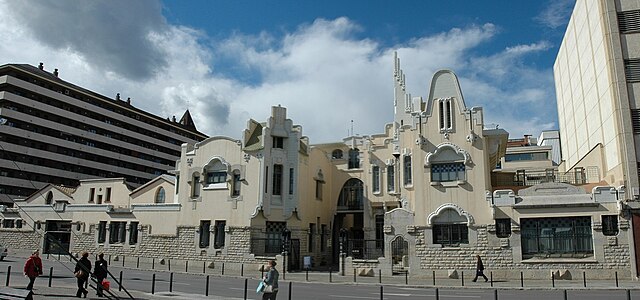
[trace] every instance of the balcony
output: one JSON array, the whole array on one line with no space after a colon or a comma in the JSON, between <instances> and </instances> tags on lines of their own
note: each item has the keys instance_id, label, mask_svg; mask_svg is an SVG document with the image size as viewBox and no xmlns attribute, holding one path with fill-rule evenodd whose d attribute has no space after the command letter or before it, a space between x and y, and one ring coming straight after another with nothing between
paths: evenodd
<instances>
[{"instance_id":1,"label":"balcony","mask_svg":"<svg viewBox=\"0 0 640 300\"><path fill-rule=\"evenodd\" d=\"M519 170L512 172L493 172L491 175L491 181L493 189L500 189L508 187L527 187L543 183L555 182L556 183L565 183L575 185L583 185L589 183L599 182L600 180L598 167L592 166L593 167L580 168L576 168L573 170L565 173L555 170L535 171Z\"/></svg>"}]
</instances>

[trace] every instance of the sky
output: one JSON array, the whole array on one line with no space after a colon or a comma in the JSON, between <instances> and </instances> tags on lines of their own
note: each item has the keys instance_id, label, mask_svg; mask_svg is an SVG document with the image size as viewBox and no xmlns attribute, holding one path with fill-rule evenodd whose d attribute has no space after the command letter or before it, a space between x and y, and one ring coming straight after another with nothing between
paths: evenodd
<instances>
[{"instance_id":1,"label":"sky","mask_svg":"<svg viewBox=\"0 0 640 300\"><path fill-rule=\"evenodd\" d=\"M426 99L431 78L438 69L452 69L458 76L466 105L484 107L485 124L495 124L509 132L511 139L558 128L557 113L552 67L574 4L574 0L510 1L506 0L469 1L298 0L223 0L111 1L32 0L22 1L0 0L0 64L13 63L44 64L45 70L59 69L61 79L110 97L131 98L134 106L163 117L180 116L188 109L200 131L211 136L221 135L240 139L249 118L262 122L268 118L274 105L287 107L287 117L300 125L312 144L339 141L351 134L370 135L384 132L384 125L393 121L393 53L398 52L409 93Z\"/></svg>"}]
</instances>

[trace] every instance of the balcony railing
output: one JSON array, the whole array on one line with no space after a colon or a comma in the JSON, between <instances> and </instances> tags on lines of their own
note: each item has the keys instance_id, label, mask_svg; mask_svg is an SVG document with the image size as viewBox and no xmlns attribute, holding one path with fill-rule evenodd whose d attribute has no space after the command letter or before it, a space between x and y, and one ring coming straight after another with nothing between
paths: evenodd
<instances>
[{"instance_id":1,"label":"balcony railing","mask_svg":"<svg viewBox=\"0 0 640 300\"><path fill-rule=\"evenodd\" d=\"M566 183L574 185L579 185L599 181L599 168L594 166L595 167L590 167L578 169L565 173L559 172L555 170L539 171L533 171L519 170L515 172L496 172L492 174L492 186L532 186L537 184L553 182L560 183Z\"/></svg>"}]
</instances>

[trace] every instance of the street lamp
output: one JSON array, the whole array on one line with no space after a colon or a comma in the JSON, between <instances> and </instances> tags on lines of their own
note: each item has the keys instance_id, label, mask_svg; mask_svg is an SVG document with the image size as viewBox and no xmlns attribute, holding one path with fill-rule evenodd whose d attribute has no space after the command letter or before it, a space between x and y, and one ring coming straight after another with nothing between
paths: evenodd
<instances>
[{"instance_id":1,"label":"street lamp","mask_svg":"<svg viewBox=\"0 0 640 300\"><path fill-rule=\"evenodd\" d=\"M284 280L286 275L287 263L286 259L289 249L289 243L291 236L291 232L286 226L282 232L282 245L283 265L283 278Z\"/></svg>"}]
</instances>

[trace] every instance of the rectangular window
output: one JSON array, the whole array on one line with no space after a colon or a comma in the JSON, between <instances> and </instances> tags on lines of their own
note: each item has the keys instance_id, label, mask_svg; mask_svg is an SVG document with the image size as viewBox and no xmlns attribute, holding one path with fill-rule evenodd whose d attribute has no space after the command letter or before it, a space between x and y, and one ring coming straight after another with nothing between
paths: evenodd
<instances>
[{"instance_id":1,"label":"rectangular window","mask_svg":"<svg viewBox=\"0 0 640 300\"><path fill-rule=\"evenodd\" d=\"M284 138L282 137L278 137L274 136L273 139L273 148L283 149L284 142Z\"/></svg>"},{"instance_id":2,"label":"rectangular window","mask_svg":"<svg viewBox=\"0 0 640 300\"><path fill-rule=\"evenodd\" d=\"M391 165L387 167L387 191L390 192L394 192L395 190L395 166L393 165Z\"/></svg>"},{"instance_id":3,"label":"rectangular window","mask_svg":"<svg viewBox=\"0 0 640 300\"><path fill-rule=\"evenodd\" d=\"M281 195L282 183L283 170L283 166L279 164L275 164L274 167L273 173L272 188L272 194L275 195Z\"/></svg>"},{"instance_id":4,"label":"rectangular window","mask_svg":"<svg viewBox=\"0 0 640 300\"><path fill-rule=\"evenodd\" d=\"M411 156L404 156L404 172L403 176L404 180L404 184L405 186L413 184L412 183L412 167Z\"/></svg>"},{"instance_id":5,"label":"rectangular window","mask_svg":"<svg viewBox=\"0 0 640 300\"><path fill-rule=\"evenodd\" d=\"M294 179L295 181L294 174L294 169L292 168L290 168L289 173L289 195L293 195L294 191Z\"/></svg>"},{"instance_id":6,"label":"rectangular window","mask_svg":"<svg viewBox=\"0 0 640 300\"><path fill-rule=\"evenodd\" d=\"M17 219L15 223L16 224L16 228L22 228L23 221L21 220L23 219Z\"/></svg>"},{"instance_id":7,"label":"rectangular window","mask_svg":"<svg viewBox=\"0 0 640 300\"><path fill-rule=\"evenodd\" d=\"M269 172L268 167L269 166L265 167L265 172L264 189L264 193L268 193L268 182Z\"/></svg>"},{"instance_id":8,"label":"rectangular window","mask_svg":"<svg viewBox=\"0 0 640 300\"><path fill-rule=\"evenodd\" d=\"M206 184L214 184L225 183L226 181L227 172L223 171L211 171L207 173L206 180Z\"/></svg>"},{"instance_id":9,"label":"rectangular window","mask_svg":"<svg viewBox=\"0 0 640 300\"><path fill-rule=\"evenodd\" d=\"M448 182L452 181L465 180L465 165L461 162L459 163L455 163L433 164L431 167L431 182Z\"/></svg>"},{"instance_id":10,"label":"rectangular window","mask_svg":"<svg viewBox=\"0 0 640 300\"><path fill-rule=\"evenodd\" d=\"M105 198L106 196L105 202L109 203L111 200L111 187L107 187L106 190L106 194Z\"/></svg>"},{"instance_id":11,"label":"rectangular window","mask_svg":"<svg viewBox=\"0 0 640 300\"><path fill-rule=\"evenodd\" d=\"M539 161L548 160L548 152L535 152L533 153L526 153L506 154L505 157L505 162L520 161Z\"/></svg>"},{"instance_id":12,"label":"rectangular window","mask_svg":"<svg viewBox=\"0 0 640 300\"><path fill-rule=\"evenodd\" d=\"M496 236L499 238L506 238L510 236L511 234L511 219L506 218L508 219L496 219L495 222L496 232Z\"/></svg>"},{"instance_id":13,"label":"rectangular window","mask_svg":"<svg viewBox=\"0 0 640 300\"><path fill-rule=\"evenodd\" d=\"M523 258L531 258L536 256L547 257L551 255L558 257L582 257L593 254L591 221L591 217L585 216L582 217L542 218L521 219L521 236L522 254Z\"/></svg>"},{"instance_id":14,"label":"rectangular window","mask_svg":"<svg viewBox=\"0 0 640 300\"><path fill-rule=\"evenodd\" d=\"M372 171L372 191L375 193L379 193L380 191L380 170L379 166L373 166Z\"/></svg>"},{"instance_id":15,"label":"rectangular window","mask_svg":"<svg viewBox=\"0 0 640 300\"><path fill-rule=\"evenodd\" d=\"M326 239L327 229L327 225L323 224L321 225L320 242L320 251L322 252L326 251Z\"/></svg>"},{"instance_id":16,"label":"rectangular window","mask_svg":"<svg viewBox=\"0 0 640 300\"><path fill-rule=\"evenodd\" d=\"M99 204L102 204L103 195L99 194L101 195L97 195L97 202L95 203Z\"/></svg>"},{"instance_id":17,"label":"rectangular window","mask_svg":"<svg viewBox=\"0 0 640 300\"><path fill-rule=\"evenodd\" d=\"M98 243L105 243L106 239L106 228L107 222L105 221L100 221L98 225L97 233L98 235Z\"/></svg>"},{"instance_id":18,"label":"rectangular window","mask_svg":"<svg viewBox=\"0 0 640 300\"><path fill-rule=\"evenodd\" d=\"M192 185L192 198L195 198L200 196L200 177L196 175L197 176L193 176Z\"/></svg>"},{"instance_id":19,"label":"rectangular window","mask_svg":"<svg viewBox=\"0 0 640 300\"><path fill-rule=\"evenodd\" d=\"M265 253L268 254L281 253L283 249L282 248L282 233L286 227L286 222L271 222L267 221L266 226Z\"/></svg>"},{"instance_id":20,"label":"rectangular window","mask_svg":"<svg viewBox=\"0 0 640 300\"><path fill-rule=\"evenodd\" d=\"M375 218L375 229L376 247L377 249L381 249L383 247L384 243L384 215L376 215Z\"/></svg>"},{"instance_id":21,"label":"rectangular window","mask_svg":"<svg viewBox=\"0 0 640 300\"><path fill-rule=\"evenodd\" d=\"M242 181L241 183L241 175L238 173L234 173L233 176L233 185L232 196L236 197L240 195Z\"/></svg>"},{"instance_id":22,"label":"rectangular window","mask_svg":"<svg viewBox=\"0 0 640 300\"><path fill-rule=\"evenodd\" d=\"M95 190L95 188L90 188L89 202L94 202Z\"/></svg>"},{"instance_id":23,"label":"rectangular window","mask_svg":"<svg viewBox=\"0 0 640 300\"><path fill-rule=\"evenodd\" d=\"M112 244L120 243L124 243L126 238L126 222L113 222L113 221L109 223L109 243Z\"/></svg>"},{"instance_id":24,"label":"rectangular window","mask_svg":"<svg viewBox=\"0 0 640 300\"><path fill-rule=\"evenodd\" d=\"M308 252L312 253L315 252L315 238L316 228L316 224L312 223L309 224L308 244Z\"/></svg>"},{"instance_id":25,"label":"rectangular window","mask_svg":"<svg viewBox=\"0 0 640 300\"><path fill-rule=\"evenodd\" d=\"M618 20L620 33L635 33L640 32L640 10L629 10L627 11L618 12Z\"/></svg>"},{"instance_id":26,"label":"rectangular window","mask_svg":"<svg viewBox=\"0 0 640 300\"><path fill-rule=\"evenodd\" d=\"M626 81L630 83L639 82L640 82L640 58L634 58L630 59L625 59L624 62Z\"/></svg>"},{"instance_id":27,"label":"rectangular window","mask_svg":"<svg viewBox=\"0 0 640 300\"><path fill-rule=\"evenodd\" d=\"M465 224L435 224L433 227L433 244L440 244L444 246L458 246L461 244L468 244L468 226Z\"/></svg>"},{"instance_id":28,"label":"rectangular window","mask_svg":"<svg viewBox=\"0 0 640 300\"><path fill-rule=\"evenodd\" d=\"M214 235L215 233L214 242L214 248L219 249L224 247L225 245L225 233L226 221L222 220L218 220L215 222Z\"/></svg>"},{"instance_id":29,"label":"rectangular window","mask_svg":"<svg viewBox=\"0 0 640 300\"><path fill-rule=\"evenodd\" d=\"M206 220L202 220L200 221L199 234L199 247L202 248L208 248L210 244L210 231L211 221Z\"/></svg>"},{"instance_id":30,"label":"rectangular window","mask_svg":"<svg viewBox=\"0 0 640 300\"><path fill-rule=\"evenodd\" d=\"M616 236L619 232L618 223L618 219L617 215L602 215L602 231L605 236Z\"/></svg>"},{"instance_id":31,"label":"rectangular window","mask_svg":"<svg viewBox=\"0 0 640 300\"><path fill-rule=\"evenodd\" d=\"M179 190L180 176L178 175L176 175L175 188L175 194L177 195Z\"/></svg>"},{"instance_id":32,"label":"rectangular window","mask_svg":"<svg viewBox=\"0 0 640 300\"><path fill-rule=\"evenodd\" d=\"M14 228L14 220L12 219L4 219L3 222L3 227L6 228Z\"/></svg>"},{"instance_id":33,"label":"rectangular window","mask_svg":"<svg viewBox=\"0 0 640 300\"><path fill-rule=\"evenodd\" d=\"M322 200L322 194L323 185L322 181L318 180L316 180L315 198L319 200Z\"/></svg>"},{"instance_id":34,"label":"rectangular window","mask_svg":"<svg viewBox=\"0 0 640 300\"><path fill-rule=\"evenodd\" d=\"M130 222L129 227L129 243L130 245L134 245L138 243L138 227L139 223L137 222Z\"/></svg>"}]
</instances>

